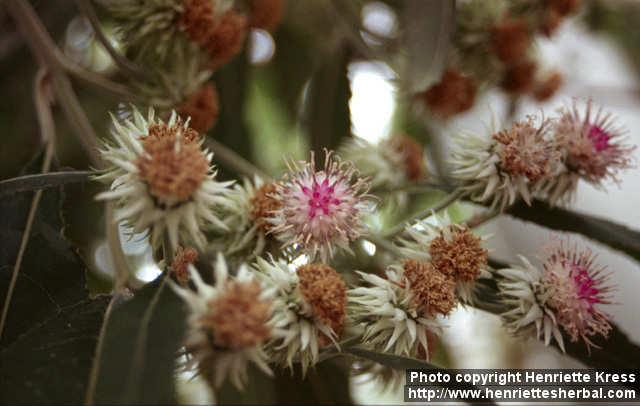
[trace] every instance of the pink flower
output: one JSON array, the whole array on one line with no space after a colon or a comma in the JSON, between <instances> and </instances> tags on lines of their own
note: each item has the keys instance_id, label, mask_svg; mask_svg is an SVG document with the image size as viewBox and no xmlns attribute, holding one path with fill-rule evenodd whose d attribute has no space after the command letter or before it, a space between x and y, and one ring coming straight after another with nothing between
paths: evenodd
<instances>
[{"instance_id":1,"label":"pink flower","mask_svg":"<svg viewBox=\"0 0 640 406\"><path fill-rule=\"evenodd\" d=\"M631 163L630 155L635 147L623 144L625 132L617 126L611 114L605 112L601 109L594 111L591 100L589 100L583 113L579 111L575 102L570 109L565 110L556 124L555 133L560 149L564 154L567 170L577 174L589 182L598 185L607 178L615 181L620 170L630 167Z\"/></svg>"},{"instance_id":2,"label":"pink flower","mask_svg":"<svg viewBox=\"0 0 640 406\"><path fill-rule=\"evenodd\" d=\"M275 210L269 220L273 225L271 232L284 242L285 247L301 250L313 260L317 255L324 262L333 256L337 248L349 251L349 243L358 238L364 231L362 220L363 214L370 209L369 195L366 194L369 186L368 181L357 176L355 167L349 162L343 162L331 152L327 151L323 170L316 170L313 153L309 162L294 162L289 165L290 172L278 183L275 196L279 203L279 209Z\"/></svg>"},{"instance_id":3,"label":"pink flower","mask_svg":"<svg viewBox=\"0 0 640 406\"><path fill-rule=\"evenodd\" d=\"M554 247L544 265L542 284L548 291L546 306L552 309L557 322L570 337L571 341L576 342L580 337L584 340L588 349L592 346L597 347L591 340L592 336L599 335L607 337L611 329L608 316L599 309L599 304L611 304L609 294L613 288L607 284L608 276L605 272L605 268L595 264L595 255L588 250L577 251L576 247L567 247L562 243Z\"/></svg>"}]
</instances>

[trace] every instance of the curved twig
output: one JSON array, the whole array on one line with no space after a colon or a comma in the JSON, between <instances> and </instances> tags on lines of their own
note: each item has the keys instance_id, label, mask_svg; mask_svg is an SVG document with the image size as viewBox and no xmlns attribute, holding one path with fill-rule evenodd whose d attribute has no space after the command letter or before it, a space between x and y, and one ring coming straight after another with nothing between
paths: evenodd
<instances>
[{"instance_id":1,"label":"curved twig","mask_svg":"<svg viewBox=\"0 0 640 406\"><path fill-rule=\"evenodd\" d=\"M40 190L59 186L70 183L75 183L87 181L92 172L88 171L59 171L61 172L43 173L39 174L27 175L0 181L0 197L16 193L29 191Z\"/></svg>"}]
</instances>

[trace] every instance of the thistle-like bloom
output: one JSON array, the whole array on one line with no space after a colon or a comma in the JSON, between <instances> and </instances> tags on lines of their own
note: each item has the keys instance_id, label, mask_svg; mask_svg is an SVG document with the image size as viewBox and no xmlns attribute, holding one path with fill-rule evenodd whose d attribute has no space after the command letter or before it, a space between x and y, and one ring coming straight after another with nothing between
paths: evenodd
<instances>
[{"instance_id":1,"label":"thistle-like bloom","mask_svg":"<svg viewBox=\"0 0 640 406\"><path fill-rule=\"evenodd\" d=\"M189 280L189 273L188 269L189 265L193 264L198 258L198 252L194 249L190 247L184 248L179 246L171 263L171 270L177 281L183 286L187 284Z\"/></svg>"},{"instance_id":2,"label":"thistle-like bloom","mask_svg":"<svg viewBox=\"0 0 640 406\"><path fill-rule=\"evenodd\" d=\"M273 316L269 324L283 333L274 336L268 345L269 351L277 361L293 369L293 360L299 360L303 373L318 361L319 349L338 339L344 328L347 302L346 285L338 273L332 268L323 264L313 264L303 265L293 272L285 262L267 261L259 257L256 266L257 271L256 276L275 291L274 297Z\"/></svg>"},{"instance_id":3,"label":"thistle-like bloom","mask_svg":"<svg viewBox=\"0 0 640 406\"><path fill-rule=\"evenodd\" d=\"M386 279L376 275L358 272L369 286L352 288L348 293L349 301L349 315L355 324L364 329L363 342L381 351L389 351L397 355L424 358L428 358L430 353L428 335L440 333L440 325L436 318L437 315L446 315L456 306L454 281L439 273L430 263L411 260L407 260L401 265L395 265L386 270Z\"/></svg>"},{"instance_id":4,"label":"thistle-like bloom","mask_svg":"<svg viewBox=\"0 0 640 406\"><path fill-rule=\"evenodd\" d=\"M539 339L543 336L547 346L553 337L563 351L565 350L562 331L569 336L571 343L582 339L588 348L597 346L590 340L595 336L600 335L606 338L611 329L608 316L599 309L600 305L610 303L610 293L612 289L607 283L608 277L604 268L595 264L595 256L589 250L579 251L574 247L568 247L564 244L560 244L553 249L541 268L535 267L525 257L520 257L523 265L497 271L504 279L498 282L504 301L511 309L502 315L507 327L515 334L534 335Z\"/></svg>"},{"instance_id":5,"label":"thistle-like bloom","mask_svg":"<svg viewBox=\"0 0 640 406\"><path fill-rule=\"evenodd\" d=\"M349 140L342 146L340 153L343 158L354 163L362 175L369 178L372 191L381 190L386 194L390 190L402 187L403 185L423 179L426 172L424 151L422 146L408 136L397 134L377 144L370 143L363 139L354 137ZM406 201L407 194L395 193L394 197L400 202Z\"/></svg>"},{"instance_id":6,"label":"thistle-like bloom","mask_svg":"<svg viewBox=\"0 0 640 406\"><path fill-rule=\"evenodd\" d=\"M435 115L445 119L457 114L464 112L472 108L475 101L477 90L476 81L470 76L464 74L453 68L449 68L443 74L439 82L435 83L425 91L416 95L416 99L423 101L424 105Z\"/></svg>"},{"instance_id":7,"label":"thistle-like bloom","mask_svg":"<svg viewBox=\"0 0 640 406\"><path fill-rule=\"evenodd\" d=\"M468 227L452 223L448 216L440 217L434 214L430 217L430 221L421 221L405 229L406 238L398 238L398 248L403 257L413 260L430 262L437 271L452 280L456 287L457 293L463 303L473 303L473 289L477 278L490 276L488 269L488 252L481 244L489 237L477 236Z\"/></svg>"},{"instance_id":8,"label":"thistle-like bloom","mask_svg":"<svg viewBox=\"0 0 640 406\"><path fill-rule=\"evenodd\" d=\"M151 109L146 119L135 109L131 118L121 123L113 117L113 136L115 143L105 142L101 154L104 160L112 165L96 178L110 185L110 190L99 194L96 199L115 201L117 206L115 220L131 227L134 234L150 230L151 244L156 247L166 231L173 249L183 242L203 247L206 242L202 229L212 226L226 229L226 225L214 214L217 207L230 205L230 182L216 182L215 177L216 173L211 164L212 154L202 149L199 135L173 113L167 124L157 118Z\"/></svg>"},{"instance_id":9,"label":"thistle-like bloom","mask_svg":"<svg viewBox=\"0 0 640 406\"><path fill-rule=\"evenodd\" d=\"M553 129L558 147L561 152L565 170L557 177L549 182L548 189L549 200L553 203L570 200L575 192L578 179L582 178L596 187L602 187L603 182L608 180L616 181L619 171L629 168L632 164L631 152L636 148L625 144L626 139L625 132L616 123L612 115L600 109L595 110L590 99L582 113L575 100L570 108L564 109L560 117L556 122Z\"/></svg>"},{"instance_id":10,"label":"thistle-like bloom","mask_svg":"<svg viewBox=\"0 0 640 406\"><path fill-rule=\"evenodd\" d=\"M330 152L327 151L323 170L316 170L313 153L310 162L294 162L289 165L290 172L276 186L276 199L279 207L268 221L273 225L271 231L288 248L299 249L308 255L312 261L318 256L323 263L332 258L337 249L350 251L349 244L365 232L362 216L371 208L368 192L369 185L366 179L357 176L356 169L352 163L342 161Z\"/></svg>"},{"instance_id":11,"label":"thistle-like bloom","mask_svg":"<svg viewBox=\"0 0 640 406\"><path fill-rule=\"evenodd\" d=\"M232 201L232 208L220 211L219 218L228 226L228 230L220 230L211 239L210 249L223 252L228 259L232 257L243 262L251 261L256 257L262 255L265 250L271 247L272 236L267 233L273 228L268 219L280 205L274 196L276 189L274 182L265 182L257 176L253 182L246 178L242 185L238 184L234 185L234 193L229 197Z\"/></svg>"},{"instance_id":12,"label":"thistle-like bloom","mask_svg":"<svg viewBox=\"0 0 640 406\"><path fill-rule=\"evenodd\" d=\"M498 207L502 210L515 202L520 195L528 204L534 194L538 193L543 183L560 172L559 154L552 138L549 133L550 122L544 119L539 125L531 115L527 120L515 123L511 128L495 133L488 137L471 134L460 134L455 141L452 153L453 176L461 183L462 190L470 194L472 199L481 202L491 202L492 209Z\"/></svg>"},{"instance_id":13,"label":"thistle-like bloom","mask_svg":"<svg viewBox=\"0 0 640 406\"><path fill-rule=\"evenodd\" d=\"M202 281L196 269L191 265L189 269L196 291L171 283L172 288L185 301L189 308L188 325L185 346L190 358L185 367L198 369L206 376L211 376L213 387L220 387L228 376L237 388L241 389L247 379L247 363L252 362L268 375L272 374L268 364L268 356L264 349L265 344L277 331L268 324L272 314L273 305L270 295L271 291L262 287L247 267L241 265L235 277L231 277L223 256L219 255L214 269L215 285L211 286Z\"/></svg>"},{"instance_id":14,"label":"thistle-like bloom","mask_svg":"<svg viewBox=\"0 0 640 406\"><path fill-rule=\"evenodd\" d=\"M233 1L203 0L113 0L104 3L109 14L115 21L123 42L134 59L166 62L171 60L177 50L192 50L208 56L208 65L212 67L224 64L241 50L248 26L247 18L233 10Z\"/></svg>"},{"instance_id":15,"label":"thistle-like bloom","mask_svg":"<svg viewBox=\"0 0 640 406\"><path fill-rule=\"evenodd\" d=\"M190 126L195 130L201 133L207 133L215 124L218 118L220 108L219 103L218 94L214 85L209 82L194 92L188 95L178 108L178 112L181 117L190 117Z\"/></svg>"}]
</instances>

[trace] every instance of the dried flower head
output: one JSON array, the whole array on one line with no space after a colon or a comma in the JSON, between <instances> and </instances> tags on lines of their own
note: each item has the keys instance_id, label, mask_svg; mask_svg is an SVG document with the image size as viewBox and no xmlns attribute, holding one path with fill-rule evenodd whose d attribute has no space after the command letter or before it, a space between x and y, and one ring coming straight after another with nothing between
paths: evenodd
<instances>
[{"instance_id":1,"label":"dried flower head","mask_svg":"<svg viewBox=\"0 0 640 406\"><path fill-rule=\"evenodd\" d=\"M440 334L440 325L434 316L437 308L431 306L440 303L445 311L447 306L444 302L438 303L443 299L436 299L442 292L432 295L426 291L427 287L423 284L416 287L414 292L408 279L404 274L403 267L396 265L387 269L385 278L370 274L358 272L367 285L348 290L349 312L354 324L364 328L363 343L379 350L405 356L416 357L422 355L427 356L431 353L429 349L428 334ZM408 271L410 276L414 278L416 269ZM442 289L444 285L436 285L438 289Z\"/></svg>"},{"instance_id":2,"label":"dried flower head","mask_svg":"<svg viewBox=\"0 0 640 406\"><path fill-rule=\"evenodd\" d=\"M533 90L533 95L537 101L542 102L546 101L555 95L563 83L563 77L561 73L557 71L553 71L548 74L540 80L535 83Z\"/></svg>"},{"instance_id":3,"label":"dried flower head","mask_svg":"<svg viewBox=\"0 0 640 406\"><path fill-rule=\"evenodd\" d=\"M277 190L275 182L268 182L259 187L252 196L250 200L251 207L250 212L250 217L261 230L268 233L272 228L272 224L268 220L274 212L281 208L280 203L275 196Z\"/></svg>"},{"instance_id":4,"label":"dried flower head","mask_svg":"<svg viewBox=\"0 0 640 406\"><path fill-rule=\"evenodd\" d=\"M517 94L526 93L530 91L534 84L534 79L537 68L536 62L526 59L508 66L504 74L501 84L501 88L507 92Z\"/></svg>"},{"instance_id":5,"label":"dried flower head","mask_svg":"<svg viewBox=\"0 0 640 406\"><path fill-rule=\"evenodd\" d=\"M285 0L250 0L250 16L251 14L250 23L251 27L264 29L270 31L272 31L276 29L280 23L283 17L286 3Z\"/></svg>"},{"instance_id":6,"label":"dried flower head","mask_svg":"<svg viewBox=\"0 0 640 406\"><path fill-rule=\"evenodd\" d=\"M490 137L483 137L478 135L465 133L458 135L452 152L453 176L463 184L462 189L469 193L472 199L481 202L491 202L492 209L498 207L502 210L515 202L519 195L528 203L548 179L556 176L560 169L559 154L550 133L550 121L543 119L538 122L535 117L529 116L526 120L515 123L511 128L495 133Z\"/></svg>"},{"instance_id":7,"label":"dried flower head","mask_svg":"<svg viewBox=\"0 0 640 406\"><path fill-rule=\"evenodd\" d=\"M190 127L201 133L205 133L212 129L218 118L220 105L217 92L215 87L212 83L207 83L198 90L188 96L185 100L178 108L178 112L181 117L190 117Z\"/></svg>"},{"instance_id":8,"label":"dried flower head","mask_svg":"<svg viewBox=\"0 0 640 406\"><path fill-rule=\"evenodd\" d=\"M561 243L553 247L550 254L543 264L542 269L534 267L526 258L521 257L524 267L515 267L498 271L503 279L499 284L505 303L512 308L502 315L507 326L514 334L535 334L539 339L543 334L545 344L549 344L552 336L564 352L564 345L561 329L569 336L571 343L582 339L588 348L597 346L591 341L594 336L600 335L606 338L611 329L608 316L599 309L600 304L609 304L612 288L607 285L607 276L604 268L595 264L595 256L588 250L580 251L575 247L569 247Z\"/></svg>"},{"instance_id":9,"label":"dried flower head","mask_svg":"<svg viewBox=\"0 0 640 406\"><path fill-rule=\"evenodd\" d=\"M113 118L113 136L116 144L105 142L100 155L112 165L95 178L110 184L110 190L99 194L96 198L102 200L113 200L117 203L115 222L124 221L136 234L150 229L152 246L156 247L163 233L167 232L173 249L182 241L201 247L206 243L202 229L211 226L227 228L213 213L216 208L230 204L228 182L222 183L215 181L216 174L211 165L212 154L202 149L199 135L173 113L167 123L158 120L151 109L146 119L135 109L131 120L127 119L122 123Z\"/></svg>"},{"instance_id":10,"label":"dried flower head","mask_svg":"<svg viewBox=\"0 0 640 406\"><path fill-rule=\"evenodd\" d=\"M505 63L512 63L521 60L526 54L531 42L531 36L528 24L525 19L507 17L492 28L491 29L491 44L492 50L498 58Z\"/></svg>"},{"instance_id":11,"label":"dried flower head","mask_svg":"<svg viewBox=\"0 0 640 406\"><path fill-rule=\"evenodd\" d=\"M444 72L440 81L432 86L424 92L416 95L417 100L422 100L429 110L434 114L443 118L447 118L466 111L473 107L476 95L476 84L474 79L461 73L457 70L453 68L449 68Z\"/></svg>"},{"instance_id":12,"label":"dried flower head","mask_svg":"<svg viewBox=\"0 0 640 406\"><path fill-rule=\"evenodd\" d=\"M209 250L223 252L229 261L243 263L252 261L258 256L262 255L267 251L277 248L277 243L271 236L266 234L271 224L266 219L271 210L266 196L271 194L272 182L265 183L262 179L256 176L253 181L245 179L243 183L234 185L233 193L229 196L232 202L231 207L219 211L218 217L228 226L227 230L217 230L209 235Z\"/></svg>"},{"instance_id":13,"label":"dried flower head","mask_svg":"<svg viewBox=\"0 0 640 406\"><path fill-rule=\"evenodd\" d=\"M545 0L545 4L548 8L553 10L563 17L576 12L579 8L581 4L581 0Z\"/></svg>"},{"instance_id":14,"label":"dried flower head","mask_svg":"<svg viewBox=\"0 0 640 406\"><path fill-rule=\"evenodd\" d=\"M311 264L300 267L295 272L283 261L267 261L259 257L255 266L257 271L256 276L275 291L273 319L269 323L287 331L283 334L274 336L269 343L269 351L276 360L292 369L294 360L300 361L303 373L318 361L319 348L337 340L344 327L346 311L346 284L333 268L323 264Z\"/></svg>"},{"instance_id":15,"label":"dried flower head","mask_svg":"<svg viewBox=\"0 0 640 406\"><path fill-rule=\"evenodd\" d=\"M422 145L421 145L412 138L403 134L396 134L385 143L384 147L390 147L403 158L403 165L405 170L406 178L410 181L418 181L423 179L426 170L425 166L424 149Z\"/></svg>"},{"instance_id":16,"label":"dried flower head","mask_svg":"<svg viewBox=\"0 0 640 406\"><path fill-rule=\"evenodd\" d=\"M198 258L198 252L194 248L190 247L184 248L180 246L177 250L174 256L173 260L171 264L171 268L172 272L176 279L181 285L185 285L189 280L189 275L188 266L195 263Z\"/></svg>"},{"instance_id":17,"label":"dried flower head","mask_svg":"<svg viewBox=\"0 0 640 406\"><path fill-rule=\"evenodd\" d=\"M216 24L216 13L213 0L182 0L182 12L176 23L180 30L184 31L190 40L202 46L206 44L209 38L212 29Z\"/></svg>"},{"instance_id":18,"label":"dried flower head","mask_svg":"<svg viewBox=\"0 0 640 406\"><path fill-rule=\"evenodd\" d=\"M408 282L413 294L414 305L418 307L422 307L424 313L432 315L440 314L447 316L456 305L455 282L453 278L440 272L432 263L407 259L403 261L402 272Z\"/></svg>"},{"instance_id":19,"label":"dried flower head","mask_svg":"<svg viewBox=\"0 0 640 406\"><path fill-rule=\"evenodd\" d=\"M322 170L316 170L313 153L310 162L289 163L289 173L276 185L277 189L276 197L279 207L269 220L273 226L271 232L288 247L302 249L313 261L317 256L325 263L339 249L350 251L348 244L364 233L362 217L369 209L368 183L365 179L357 177L355 168L352 163L342 161L330 152L326 152L325 162Z\"/></svg>"},{"instance_id":20,"label":"dried flower head","mask_svg":"<svg viewBox=\"0 0 640 406\"><path fill-rule=\"evenodd\" d=\"M433 268L443 275L451 279L455 283L456 291L462 302L467 303L473 303L473 288L478 277L488 277L488 252L481 244L486 237L476 236L470 229L465 226L453 223L446 214L442 217L433 214L427 221L420 221L413 225L407 226L404 233L406 237L399 237L397 243L399 250L403 257L420 262L429 262Z\"/></svg>"},{"instance_id":21,"label":"dried flower head","mask_svg":"<svg viewBox=\"0 0 640 406\"><path fill-rule=\"evenodd\" d=\"M246 17L238 13L233 10L229 10L220 17L215 29L212 30L204 46L211 57L211 67L216 68L225 64L241 51L246 37L248 24Z\"/></svg>"},{"instance_id":22,"label":"dried flower head","mask_svg":"<svg viewBox=\"0 0 640 406\"><path fill-rule=\"evenodd\" d=\"M269 325L273 307L270 292L257 282L250 271L244 266L239 267L236 277L230 277L224 257L220 253L214 268L215 285L211 286L203 282L195 268L189 267L191 278L196 288L195 292L190 289L171 284L176 293L183 298L190 310L185 346L191 357L185 368L198 368L203 375L210 376L214 387L220 387L228 375L235 387L241 389L247 379L247 363L252 362L267 374L271 375L271 370L267 364L268 358L264 348L265 343L275 334L283 334L278 328Z\"/></svg>"}]
</instances>

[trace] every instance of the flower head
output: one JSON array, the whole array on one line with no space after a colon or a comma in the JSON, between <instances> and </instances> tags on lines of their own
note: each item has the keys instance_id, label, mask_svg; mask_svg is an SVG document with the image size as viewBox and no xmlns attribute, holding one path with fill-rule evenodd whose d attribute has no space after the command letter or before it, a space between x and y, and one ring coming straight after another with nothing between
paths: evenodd
<instances>
[{"instance_id":1,"label":"flower head","mask_svg":"<svg viewBox=\"0 0 640 406\"><path fill-rule=\"evenodd\" d=\"M562 85L564 80L562 75L559 71L554 71L549 73L544 77L537 81L533 90L533 95L537 101L542 102L548 100L556 94L558 90Z\"/></svg>"},{"instance_id":2,"label":"flower head","mask_svg":"<svg viewBox=\"0 0 640 406\"><path fill-rule=\"evenodd\" d=\"M476 91L476 84L473 78L463 74L454 68L449 68L444 72L442 77L439 82L433 85L424 92L416 95L416 99L423 100L426 106L435 115L445 118L467 111L472 107L475 101Z\"/></svg>"},{"instance_id":3,"label":"flower head","mask_svg":"<svg viewBox=\"0 0 640 406\"><path fill-rule=\"evenodd\" d=\"M613 289L607 285L608 277L605 273L605 269L595 264L595 256L589 251L578 251L576 247L568 247L564 244L558 244L551 251L541 268L534 267L526 258L520 257L524 265L498 271L503 280L498 283L505 302L511 309L502 315L506 325L514 334L535 334L539 339L543 334L545 344L549 344L552 336L564 352L563 331L568 335L572 343L582 339L588 348L596 345L590 340L597 334L606 338L611 329L607 315L600 310L599 305L611 303L609 294Z\"/></svg>"},{"instance_id":4,"label":"flower head","mask_svg":"<svg viewBox=\"0 0 640 406\"><path fill-rule=\"evenodd\" d=\"M524 59L507 67L504 73L504 75L500 84L503 90L510 93L521 94L529 92L534 86L534 79L536 75L537 67L536 62L530 60Z\"/></svg>"},{"instance_id":5,"label":"flower head","mask_svg":"<svg viewBox=\"0 0 640 406\"><path fill-rule=\"evenodd\" d=\"M267 374L271 375L271 370L267 364L268 358L263 346L278 330L269 325L272 312L272 304L269 291L263 288L246 267L239 267L236 277L230 277L224 258L219 254L215 267L215 285L211 286L203 282L195 268L189 267L191 278L195 285L196 291L173 284L171 285L178 295L182 297L189 307L188 328L185 345L192 358L185 367L189 368L196 367L206 375L212 376L213 387L220 387L228 375L235 387L242 388L247 378L247 363L252 362Z\"/></svg>"},{"instance_id":6,"label":"flower head","mask_svg":"<svg viewBox=\"0 0 640 406\"><path fill-rule=\"evenodd\" d=\"M571 108L564 109L560 118L556 121L553 131L559 148L561 152L565 170L549 184L549 200L553 203L571 198L575 191L577 180L581 178L597 187L601 187L603 182L607 180L617 181L618 172L632 166L631 152L636 148L625 144L625 133L616 123L612 115L600 109L595 111L589 99L583 112L580 111L575 100Z\"/></svg>"},{"instance_id":7,"label":"flower head","mask_svg":"<svg viewBox=\"0 0 640 406\"><path fill-rule=\"evenodd\" d=\"M390 351L397 355L416 357L422 355L427 358L430 353L428 338L428 334L439 334L440 326L434 315L452 309L454 301L453 286L444 279L433 279L433 268L426 264L421 264L406 261L405 266L395 265L386 270L386 279L376 275L358 272L368 286L354 288L348 291L349 314L355 324L364 329L363 342L383 351Z\"/></svg>"},{"instance_id":8,"label":"flower head","mask_svg":"<svg viewBox=\"0 0 640 406\"><path fill-rule=\"evenodd\" d=\"M230 182L221 183L214 180L216 173L211 165L212 154L202 149L199 135L173 113L167 123L156 118L152 109L146 119L135 109L131 120L127 119L122 123L114 118L112 134L116 144L106 142L101 152L104 159L112 165L96 178L110 185L110 190L99 194L96 199L115 201L117 205L115 221L123 221L137 233L150 229L151 235L151 244L156 247L165 230L174 249L178 246L180 241L191 242L202 248L206 242L202 229L211 226L227 228L213 213L217 207L229 205Z\"/></svg>"},{"instance_id":9,"label":"flower head","mask_svg":"<svg viewBox=\"0 0 640 406\"><path fill-rule=\"evenodd\" d=\"M183 117L191 117L190 126L195 130L202 133L208 132L215 124L218 118L220 105L217 92L213 84L207 83L195 92L189 95L178 108L178 113Z\"/></svg>"},{"instance_id":10,"label":"flower head","mask_svg":"<svg viewBox=\"0 0 640 406\"><path fill-rule=\"evenodd\" d=\"M285 0L250 0L250 16L251 14L250 23L251 27L264 29L270 31L272 31L276 29L282 20L286 4Z\"/></svg>"},{"instance_id":11,"label":"flower head","mask_svg":"<svg viewBox=\"0 0 640 406\"><path fill-rule=\"evenodd\" d=\"M230 197L232 204L219 211L218 217L229 227L225 230L220 229L210 235L210 243L209 248L214 251L219 251L224 253L228 260L238 261L242 263L254 260L258 256L263 255L264 252L276 247L273 237L266 233L272 228L267 219L277 207L275 199L271 196L275 191L275 187L272 182L264 182L260 177L255 177L253 181L247 179L241 184L234 185L233 193Z\"/></svg>"},{"instance_id":12,"label":"flower head","mask_svg":"<svg viewBox=\"0 0 640 406\"><path fill-rule=\"evenodd\" d=\"M324 262L333 256L337 249L349 250L349 243L358 238L364 231L362 217L369 208L368 183L365 179L356 176L356 170L352 163L342 161L330 152L327 151L323 170L317 170L312 158L310 162L292 163L288 174L276 186L277 190L276 197L278 209L274 211L269 221L273 224L271 231L279 239L284 242L285 247L299 248L310 256L312 260L318 257Z\"/></svg>"},{"instance_id":13,"label":"flower head","mask_svg":"<svg viewBox=\"0 0 640 406\"><path fill-rule=\"evenodd\" d=\"M286 331L279 335L275 335L269 343L269 350L278 361L292 368L294 360L300 360L303 372L318 361L319 349L337 340L344 327L346 311L346 285L338 273L332 268L323 264L310 264L299 267L296 271L291 270L285 262L267 261L259 257L256 264L256 276L275 291L273 319L270 321L271 325Z\"/></svg>"},{"instance_id":14,"label":"flower head","mask_svg":"<svg viewBox=\"0 0 640 406\"><path fill-rule=\"evenodd\" d=\"M502 62L509 63L517 61L524 57L531 43L531 34L526 20L517 18L507 18L491 28L491 41L492 49L495 54Z\"/></svg>"},{"instance_id":15,"label":"flower head","mask_svg":"<svg viewBox=\"0 0 640 406\"><path fill-rule=\"evenodd\" d=\"M185 248L181 247L178 247L173 260L171 264L171 269L177 281L182 285L186 285L189 279L189 275L188 266L194 263L198 258L198 252L193 248L189 247Z\"/></svg>"},{"instance_id":16,"label":"flower head","mask_svg":"<svg viewBox=\"0 0 640 406\"><path fill-rule=\"evenodd\" d=\"M387 194L389 189L398 189L407 184L424 178L426 173L424 151L422 146L408 136L397 134L374 145L363 139L354 137L349 139L340 149L341 156L350 161L357 167L361 174L370 179L371 189L374 193L379 190ZM399 204L405 203L408 196L400 191L394 193L391 197Z\"/></svg>"},{"instance_id":17,"label":"flower head","mask_svg":"<svg viewBox=\"0 0 640 406\"><path fill-rule=\"evenodd\" d=\"M461 300L466 303L473 303L473 288L477 277L488 277L488 250L482 247L483 238L475 235L468 227L450 222L449 216L439 217L435 214L431 217L433 222L422 221L406 228L405 233L407 237L398 239L399 252L407 259L423 262L428 262L438 272L446 277L451 279Z\"/></svg>"},{"instance_id":18,"label":"flower head","mask_svg":"<svg viewBox=\"0 0 640 406\"><path fill-rule=\"evenodd\" d=\"M512 127L493 134L490 138L471 134L461 134L456 140L452 154L453 176L463 183L463 190L469 192L473 200L484 202L490 201L492 208L498 207L502 210L509 205L513 204L519 194L528 204L533 194L538 192L544 182L556 175L559 170L559 154L549 133L550 121L544 119L540 124L531 116L524 121L516 122Z\"/></svg>"}]
</instances>

